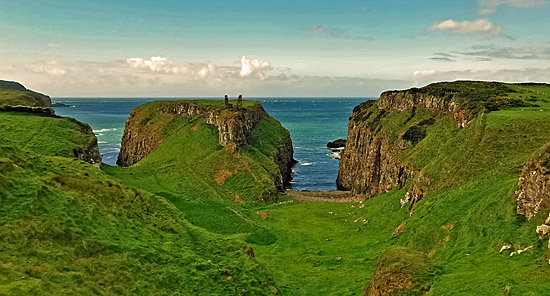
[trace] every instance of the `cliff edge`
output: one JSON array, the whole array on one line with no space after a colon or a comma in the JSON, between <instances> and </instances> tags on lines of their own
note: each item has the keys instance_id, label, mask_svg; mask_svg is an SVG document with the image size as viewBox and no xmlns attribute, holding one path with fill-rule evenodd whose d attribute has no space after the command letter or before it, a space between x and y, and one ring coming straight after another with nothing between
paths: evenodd
<instances>
[{"instance_id":1,"label":"cliff edge","mask_svg":"<svg viewBox=\"0 0 550 296\"><path fill-rule=\"evenodd\" d=\"M438 83L402 91L389 91L382 93L378 100L367 101L355 107L348 123L348 135L346 148L342 154L337 181L337 185L340 190L351 190L355 193L371 198L379 194L387 192L397 187L402 188L416 176L424 183L430 182L425 177L417 174L417 170L409 162L403 162L402 155L423 140L429 127L438 121L450 119L453 125L459 128L463 128L470 124L478 115L510 107L528 106L527 102L509 95L516 92L504 83L459 81ZM422 190L417 190L409 199L413 201L422 198Z\"/></svg>"},{"instance_id":2,"label":"cliff edge","mask_svg":"<svg viewBox=\"0 0 550 296\"><path fill-rule=\"evenodd\" d=\"M243 106L239 108L226 108L222 101L200 100L184 100L180 101L150 102L133 110L126 122L117 164L123 167L130 167L161 147L168 137L172 136L178 129L192 123L191 132L196 131L201 124L216 128L217 132L216 136L219 147L235 155L239 155L252 149L257 150L267 157L271 163L276 165L278 171L270 173L272 181L277 191L282 191L291 184L291 168L293 164L293 149L289 133L264 110L261 104L257 102L245 101ZM225 178L219 176L225 174L228 178L234 174L231 169L226 169L223 173L217 172L219 183L225 183ZM196 119L201 121L195 123Z\"/></svg>"}]
</instances>

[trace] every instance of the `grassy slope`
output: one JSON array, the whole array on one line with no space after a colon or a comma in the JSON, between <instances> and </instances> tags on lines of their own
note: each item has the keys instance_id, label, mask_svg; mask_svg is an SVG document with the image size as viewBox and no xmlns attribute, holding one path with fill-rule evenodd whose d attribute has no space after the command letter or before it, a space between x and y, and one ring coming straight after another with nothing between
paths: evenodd
<instances>
[{"instance_id":1,"label":"grassy slope","mask_svg":"<svg viewBox=\"0 0 550 296\"><path fill-rule=\"evenodd\" d=\"M9 82L0 80L0 107L5 105L14 106L46 107L50 107L51 105L50 99L46 96L26 89L21 85L17 83Z\"/></svg>"},{"instance_id":2,"label":"grassy slope","mask_svg":"<svg viewBox=\"0 0 550 296\"><path fill-rule=\"evenodd\" d=\"M547 242L538 240L533 229L548 215L542 212L532 221L527 222L515 214L515 191L522 165L531 154L550 140L550 96L550 88L546 86L511 86L519 92L510 94L511 97L529 99L540 107L525 107L480 114L473 123L464 129L460 129L442 114L435 116L441 120L427 129L427 138L403 155L403 160L410 162L433 180L429 195L417 204L414 215L410 218L406 207L400 208L399 199L404 197L407 188L392 191L368 201L364 207L336 204L294 204L286 206L272 206L266 210L274 218L265 222L280 239L272 246L258 248L258 258L274 269L285 270L275 277L279 284L298 283L297 287L288 287L292 294L325 294L356 295L373 273L377 258L382 251L391 246L405 246L428 255L431 267L421 272L433 282L430 295L491 295L503 293L507 285L515 295L542 295L548 291L547 274L550 269L546 260ZM414 117L404 124L411 114L393 114L383 119L381 132L394 135L403 133L412 125L435 115L417 110ZM535 245L534 249L515 257L497 252L503 242L524 246ZM395 238L391 232L404 221L408 223L403 234ZM369 219L369 224L353 223L357 217ZM450 224L454 226L450 231L441 227Z\"/></svg>"},{"instance_id":3,"label":"grassy slope","mask_svg":"<svg viewBox=\"0 0 550 296\"><path fill-rule=\"evenodd\" d=\"M378 259L383 251L394 246L405 246L414 251L428 255L430 267L422 271L420 276L432 282L431 294L498 294L509 285L514 293L535 295L545 292L548 286L543 279L547 269L545 243L537 240L533 229L541 217L527 223L515 214L515 190L521 166L534 151L550 139L544 131L550 128L550 107L544 93L550 93L546 86L511 86L519 92L508 94L509 99L521 98L541 107L525 107L480 114L474 123L461 130L444 115L417 110L411 119L411 114L394 114L384 119L381 132L391 137L404 133L411 125L434 116L439 120L427 129L427 138L403 155L403 161L409 161L433 180L430 195L417 205L414 215L410 218L406 207L400 208L399 199L403 197L407 189L396 190L366 202L364 209L358 204L311 203L284 202L272 204L259 204L249 203L243 206L231 201L232 196L219 196L223 186L211 183L195 185L194 181L169 181L175 174L157 169L156 178L140 184L140 178L134 178L133 184L155 192L168 191L167 197L195 224L216 232L241 238L253 243L257 259L270 270L282 293L290 295L358 295L375 270ZM534 244L536 248L516 257L497 253L503 242L526 246ZM161 159L161 150L149 159L177 167L180 162ZM182 144L194 141L176 142L165 151L182 151L181 155L187 155ZM403 234L396 237L391 233L403 222L408 223ZM261 208L271 217L265 221L254 213ZM146 165L143 174L156 166ZM454 227L449 231L441 227L450 224ZM215 130L211 128L210 137L215 138ZM484 100L483 104L493 105L492 101ZM200 142L201 151L208 146ZM211 173L206 175L206 180L212 179ZM194 200L201 195L201 203ZM132 177L126 176L124 180L130 181ZM385 259L396 252L389 252ZM180 180L183 176L173 178Z\"/></svg>"},{"instance_id":4,"label":"grassy slope","mask_svg":"<svg viewBox=\"0 0 550 296\"><path fill-rule=\"evenodd\" d=\"M411 114L394 114L385 118L381 132L394 136L405 132L411 125L434 116L439 120L427 129L427 138L403 155L403 161L409 161L433 180L429 195L416 206L414 215L410 217L406 207L400 208L399 198L403 198L408 187L390 192L366 202L364 209L357 204L311 203L286 202L238 208L241 215L254 222L249 225L267 230L244 229L244 238L253 241L257 259L272 272L281 292L290 295L358 295L365 284L373 275L380 253L393 246L407 246L410 250L428 255L429 265L419 276L432 283L431 295L463 295L501 294L509 285L513 294L538 295L545 293L549 287L544 277L548 271L546 242L538 240L533 229L547 213L542 213L528 223L515 214L515 190L522 165L534 151L550 140L550 135L544 132L550 128L550 99L545 95L550 89L544 86L511 86L519 92L507 94L513 98L529 99L540 107L523 107L480 114L466 129L460 129L444 115L417 110L411 119ZM497 252L503 242L524 246L535 245L534 249L515 257ZM197 218L198 224L203 223L213 229L220 225L210 219ZM403 234L395 237L392 233L403 221L408 223ZM254 214L257 209L262 209L271 216L266 221ZM452 225L451 231L442 227ZM370 221L364 225L363 219Z\"/></svg>"},{"instance_id":5,"label":"grassy slope","mask_svg":"<svg viewBox=\"0 0 550 296\"><path fill-rule=\"evenodd\" d=\"M211 233L190 224L181 212L163 198L124 185L86 163L66 157L66 152L86 141L79 132L79 125L69 119L5 113L0 114L0 234L0 295L57 294L88 295L102 294L195 295L200 293L249 294L253 295L273 293L269 276L244 251L244 242Z\"/></svg>"},{"instance_id":6,"label":"grassy slope","mask_svg":"<svg viewBox=\"0 0 550 296\"><path fill-rule=\"evenodd\" d=\"M112 167L105 167L104 171L126 183L167 198L187 216L190 221L211 231L224 234L230 234L254 231L257 226L241 213L247 209L236 201L236 194L242 201L247 202L276 198L275 188L271 177L278 169L272 160L275 145L289 134L278 122L271 118L267 118L257 125L251 138L250 145L243 145L236 154L218 144L218 131L216 127L205 124L205 119L199 116L192 118L177 116L154 116L156 108L166 102L154 102L139 107L140 112L153 115L145 116L147 123L162 127L165 138L161 147L134 165L128 168ZM194 101L206 107L222 107L223 101L200 101ZM257 102L243 101L243 107L257 106Z\"/></svg>"},{"instance_id":7,"label":"grassy slope","mask_svg":"<svg viewBox=\"0 0 550 296\"><path fill-rule=\"evenodd\" d=\"M63 286L64 278L43 287L78 289L82 282L103 291L125 278L119 274L139 266L148 270L137 283L151 283L145 279L156 275L155 281L173 276L186 264L152 264L157 260L135 262L135 250L142 246L169 262L182 244L204 263L215 248L214 268L183 269L185 274L204 279L190 288L208 287L213 291L221 291L225 287L215 280L225 276L222 266L231 265L244 274L240 286L255 283L249 271L254 270L262 277L268 277L253 265L242 263L242 254L233 249L245 240L253 245L259 263L270 272L282 295L357 295L374 273L378 259L383 251L394 246L403 246L429 257L429 267L420 271L422 276L433 283L430 295L500 295L508 285L512 295L542 295L548 291L547 275L548 271L546 242L537 240L534 229L548 213L541 213L528 223L515 214L515 190L522 165L533 152L550 140L550 107L549 88L542 86L510 86L518 91L507 96L525 99L541 107L524 107L487 113L479 116L466 129L459 129L442 114L436 114L438 121L427 129L427 137L403 156L403 161L409 161L433 180L429 195L419 202L412 217L399 201L408 189L395 190L365 202L365 207L355 204L281 202L270 204L248 202L242 205L234 201L232 189L223 187L244 186L251 181L250 177L229 177L223 185L216 184L212 176L230 155L215 145L218 131L205 125L197 118L172 126L177 127L161 148L130 169L106 168L105 172L121 180L122 185L100 172L94 171L103 186L82 189L77 195L64 188L57 189L58 199L64 201L85 197L98 214L119 221L110 228L92 223L90 229L102 228L99 234L87 234L87 239L101 245L118 256L101 261L111 271L92 277L93 269L82 267L71 256L35 257L19 253L1 252L2 256L21 261L2 265L19 271L9 273L12 281L24 275L27 257L36 260L31 262L64 262L51 265L69 268L60 274L84 274L85 281L71 280ZM108 188L109 181L132 197L135 192L124 185L133 185L152 202L172 210L173 216L183 215L200 229L181 222L177 224L183 231L167 231L154 225L157 221L135 223L135 218L120 218L122 211L112 210L112 204L97 204L103 200L83 193ZM395 114L384 119L383 132L390 134L404 133L410 125L435 115L418 110L408 122L409 114ZM536 247L518 256L497 253L502 242ZM58 188L43 181L31 186L41 175L18 177L31 183L16 188ZM258 130L256 140L261 141L274 130L275 124L267 124ZM408 223L403 233L396 237L391 232L404 221ZM243 165L242 159L252 158L247 151L241 151L241 158L229 162ZM101 277L109 274L119 277L101 286ZM191 238L206 237L203 244L184 243ZM270 217L265 221L255 213L263 209ZM251 152L268 148L270 143L258 144ZM97 254L88 257L98 261L108 257ZM391 261L394 250L384 256L384 261ZM82 207L64 207L68 214ZM223 239L207 232L202 229L223 234ZM175 207L165 203L160 195L166 197ZM53 246L61 246L64 241L52 241ZM22 253L27 248L9 247ZM74 175L61 170L55 174ZM124 231L123 237L111 235ZM441 228L452 224L452 230ZM249 192L254 192L255 181Z\"/></svg>"}]
</instances>

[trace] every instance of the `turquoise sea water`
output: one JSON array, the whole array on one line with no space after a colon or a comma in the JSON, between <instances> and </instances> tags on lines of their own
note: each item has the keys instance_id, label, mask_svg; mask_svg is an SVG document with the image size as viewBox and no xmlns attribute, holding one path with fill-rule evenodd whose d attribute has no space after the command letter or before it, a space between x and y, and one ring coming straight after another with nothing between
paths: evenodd
<instances>
[{"instance_id":1,"label":"turquoise sea water","mask_svg":"<svg viewBox=\"0 0 550 296\"><path fill-rule=\"evenodd\" d=\"M326 147L327 142L340 138L347 138L347 121L354 107L367 99L363 98L267 98L265 99L254 99L261 102L268 113L283 124L290 132L294 148L294 158L300 162L294 167L293 189L300 190L336 190L335 182L337 175L339 162L326 155L332 151ZM124 123L132 109L149 101L166 99L114 98L53 98L52 101L67 104L75 107L54 107L57 115L72 117L78 120L89 124L97 135L99 148L104 164L115 165L120 147L120 143L124 129Z\"/></svg>"}]
</instances>

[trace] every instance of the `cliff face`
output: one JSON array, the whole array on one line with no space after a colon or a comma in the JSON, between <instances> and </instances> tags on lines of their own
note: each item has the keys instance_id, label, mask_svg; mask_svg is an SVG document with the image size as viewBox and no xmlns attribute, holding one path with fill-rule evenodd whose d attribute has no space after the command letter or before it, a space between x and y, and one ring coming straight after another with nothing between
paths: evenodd
<instances>
[{"instance_id":1,"label":"cliff face","mask_svg":"<svg viewBox=\"0 0 550 296\"><path fill-rule=\"evenodd\" d=\"M341 158L337 181L337 185L340 190L350 190L356 193L372 197L391 190L396 186L403 187L406 183L408 179L414 176L414 171L399 162L399 148L391 143L389 139L382 136L375 135L364 123L355 121L357 114L354 113L350 119L348 126L348 134L347 143Z\"/></svg>"},{"instance_id":2,"label":"cliff face","mask_svg":"<svg viewBox=\"0 0 550 296\"><path fill-rule=\"evenodd\" d=\"M92 128L88 124L77 122L81 128L81 131L92 139L87 147L73 148L73 156L77 159L87 162L98 168L101 164L101 158L98 147L97 143L97 139L94 134Z\"/></svg>"},{"instance_id":3,"label":"cliff face","mask_svg":"<svg viewBox=\"0 0 550 296\"><path fill-rule=\"evenodd\" d=\"M472 112L470 112L457 100L450 96L438 96L435 94L420 92L414 89L413 90L399 91L389 91L382 94L377 102L378 108L387 112L397 111L398 112L402 112L411 111L417 108L419 108L436 111L440 111L448 113L459 126L463 127L469 123L473 119Z\"/></svg>"},{"instance_id":4,"label":"cliff face","mask_svg":"<svg viewBox=\"0 0 550 296\"><path fill-rule=\"evenodd\" d=\"M340 190L350 190L358 194L362 194L369 198L389 191L396 187L401 188L405 186L408 180L414 177L416 172L410 165L401 163L400 158L401 152L414 146L425 137L425 129L435 121L425 120L411 127L403 134L397 138L381 132L382 126L381 121L389 114L393 112L402 113L410 113L412 118L418 109L447 113L458 126L465 127L473 118L473 113L462 106L458 101L449 96L437 96L428 92L421 92L415 89L405 91L390 91L383 93L377 101L368 101L357 106L354 110L348 122L348 135L346 148L342 154L337 181L337 185ZM418 201L420 197L415 197L413 201Z\"/></svg>"},{"instance_id":5,"label":"cliff face","mask_svg":"<svg viewBox=\"0 0 550 296\"><path fill-rule=\"evenodd\" d=\"M152 117L161 121L165 118L188 117L202 117L206 119L206 124L214 126L218 129L218 143L232 151L237 151L241 147L250 143L251 136L257 125L262 121L271 118L259 103L243 108L237 109L206 105L191 101L179 101L177 102L166 102L155 107L153 111L144 112L139 107L132 111L126 122L121 148L117 162L119 166L130 166L136 163L161 146L166 135L163 134L163 129L169 120L162 124L148 124ZM293 164L293 149L289 134L279 144L274 147L275 151L270 156L279 169L278 173L272 177L277 189L281 191L291 183L291 168Z\"/></svg>"},{"instance_id":6,"label":"cliff face","mask_svg":"<svg viewBox=\"0 0 550 296\"><path fill-rule=\"evenodd\" d=\"M515 192L518 196L517 201L517 213L523 215L528 219L532 218L536 214L540 211L550 208L550 144L547 144L541 152L535 154L528 160L523 169L519 181L519 189Z\"/></svg>"}]
</instances>

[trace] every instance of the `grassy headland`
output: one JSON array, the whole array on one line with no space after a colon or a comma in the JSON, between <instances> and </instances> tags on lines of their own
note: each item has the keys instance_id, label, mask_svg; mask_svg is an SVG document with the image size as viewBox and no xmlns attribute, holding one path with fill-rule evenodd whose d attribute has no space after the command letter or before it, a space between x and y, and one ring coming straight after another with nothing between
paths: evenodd
<instances>
[{"instance_id":1,"label":"grassy headland","mask_svg":"<svg viewBox=\"0 0 550 296\"><path fill-rule=\"evenodd\" d=\"M546 85L465 83L447 83L427 86L418 91L452 93L467 104L477 89L478 107L470 124L461 129L446 113L420 109L410 112L390 112L383 115L371 114L368 118L379 118L379 125L374 131L397 141L413 126L425 126L425 134L410 148L403 151L399 158L431 180L426 195L417 203L411 217L407 206L401 207L400 201L415 182L360 203L346 204L317 202L303 203L288 200L283 196L267 198L264 192L272 192L270 152L284 133L277 122L270 119L257 125L249 143L235 153L218 144L218 131L201 117L151 117L146 124L162 123L163 143L159 148L130 168L104 167L101 171L64 153L72 145L82 145L86 138L78 139L78 127L68 119L37 117L29 115L0 113L0 189L1 195L0 250L0 294L192 294L255 295L276 292L283 295L359 295L371 278L384 280L386 274L398 279L408 294L452 295L544 295L549 290L547 241L539 240L534 230L548 215L547 209L528 221L515 213L516 189L522 166L530 156L550 141L550 87ZM502 243L510 243L514 248L535 247L519 255L510 256L510 251L499 252ZM244 253L247 243L253 247L255 259ZM259 209L268 214L267 220L258 214ZM155 110L155 103L140 108ZM76 140L67 141L67 132ZM46 131L39 132L42 125L47 126ZM497 91L484 91L495 86ZM223 170L231 174L217 174Z\"/></svg>"}]
</instances>

